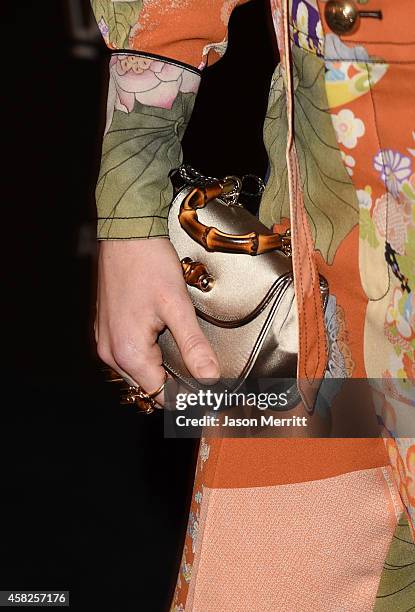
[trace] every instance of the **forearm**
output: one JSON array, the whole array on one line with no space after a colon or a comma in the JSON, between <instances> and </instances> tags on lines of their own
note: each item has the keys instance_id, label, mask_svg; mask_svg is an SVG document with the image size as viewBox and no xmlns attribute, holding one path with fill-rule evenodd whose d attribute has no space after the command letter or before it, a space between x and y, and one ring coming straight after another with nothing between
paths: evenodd
<instances>
[{"instance_id":1,"label":"forearm","mask_svg":"<svg viewBox=\"0 0 415 612\"><path fill-rule=\"evenodd\" d=\"M179 64L136 55L117 54L111 57L107 123L103 143L101 169L97 187L98 239L143 238L167 236L167 215L173 193L169 175L172 169L177 168L182 161L181 139L190 118L200 80L200 74L196 71Z\"/></svg>"},{"instance_id":2,"label":"forearm","mask_svg":"<svg viewBox=\"0 0 415 612\"><path fill-rule=\"evenodd\" d=\"M92 5L99 28L107 45L113 52L110 62L110 75L107 111L107 121L103 143L101 169L97 187L98 239L150 238L167 236L167 216L173 193L168 173L180 165L182 159L181 140L191 115L203 68L208 60L212 63L225 53L228 21L237 0L224 6L223 0L192 0L180 6L170 2L114 2L110 0L92 0Z\"/></svg>"}]
</instances>

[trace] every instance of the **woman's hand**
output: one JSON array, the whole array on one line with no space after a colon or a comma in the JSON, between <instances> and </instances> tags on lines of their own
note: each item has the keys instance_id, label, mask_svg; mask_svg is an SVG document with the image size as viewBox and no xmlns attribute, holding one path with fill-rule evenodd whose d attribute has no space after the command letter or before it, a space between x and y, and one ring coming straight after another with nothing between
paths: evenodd
<instances>
[{"instance_id":1,"label":"woman's hand","mask_svg":"<svg viewBox=\"0 0 415 612\"><path fill-rule=\"evenodd\" d=\"M183 277L181 265L175 249L167 238L106 241L100 243L98 278L97 312L95 326L95 334L99 357L135 387L137 383L149 394L163 384L166 375L162 366L162 355L157 343L158 334L167 326L173 335L188 369L196 379L216 379L220 375L217 357L200 328ZM155 399L162 403L162 393Z\"/></svg>"}]
</instances>

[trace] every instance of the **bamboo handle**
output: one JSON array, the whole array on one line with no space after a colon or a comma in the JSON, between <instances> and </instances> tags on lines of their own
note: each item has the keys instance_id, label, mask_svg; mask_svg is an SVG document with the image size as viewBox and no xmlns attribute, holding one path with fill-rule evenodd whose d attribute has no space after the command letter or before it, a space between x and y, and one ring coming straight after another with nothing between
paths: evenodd
<instances>
[{"instance_id":1,"label":"bamboo handle","mask_svg":"<svg viewBox=\"0 0 415 612\"><path fill-rule=\"evenodd\" d=\"M223 194L229 193L234 187L234 182L230 180L223 182L218 182L202 188L195 188L184 198L179 211L179 223L189 236L208 251L217 252L249 254L253 256L277 250L281 251L286 255L291 255L291 240L288 232L286 235L276 234L264 234L253 232L241 235L224 233L217 228L206 226L198 220L197 210L205 207L209 201Z\"/></svg>"}]
</instances>

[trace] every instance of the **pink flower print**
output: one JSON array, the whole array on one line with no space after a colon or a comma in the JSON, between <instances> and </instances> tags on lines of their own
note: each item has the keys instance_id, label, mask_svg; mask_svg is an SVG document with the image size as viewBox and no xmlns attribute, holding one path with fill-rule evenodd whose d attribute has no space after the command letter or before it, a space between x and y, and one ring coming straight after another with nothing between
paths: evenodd
<instances>
[{"instance_id":1,"label":"pink flower print","mask_svg":"<svg viewBox=\"0 0 415 612\"><path fill-rule=\"evenodd\" d=\"M373 213L373 220L381 236L385 237L393 249L399 254L404 254L407 235L407 231L409 220L406 207L401 204L391 195L388 192L376 200Z\"/></svg>"},{"instance_id":2,"label":"pink flower print","mask_svg":"<svg viewBox=\"0 0 415 612\"><path fill-rule=\"evenodd\" d=\"M347 109L343 109L337 114L333 114L332 119L337 138L337 141L345 147L351 149L356 147L359 138L365 134L365 127L363 121L355 116L351 110Z\"/></svg>"},{"instance_id":3,"label":"pink flower print","mask_svg":"<svg viewBox=\"0 0 415 612\"><path fill-rule=\"evenodd\" d=\"M356 164L355 160L351 155L347 155L344 151L340 151L342 159L345 165L345 167L347 171L350 176L353 176L354 170L353 170Z\"/></svg>"},{"instance_id":4,"label":"pink flower print","mask_svg":"<svg viewBox=\"0 0 415 612\"><path fill-rule=\"evenodd\" d=\"M196 93L200 82L200 76L184 67L146 57L134 55L122 55L114 54L110 62L110 81L109 85L106 132L110 127L114 110L117 110L128 113L132 111L136 101L148 106L171 109L179 92L188 93Z\"/></svg>"},{"instance_id":5,"label":"pink flower print","mask_svg":"<svg viewBox=\"0 0 415 612\"><path fill-rule=\"evenodd\" d=\"M386 225L387 207L389 195L385 194L376 200L373 213L373 221L374 221L379 233L382 237L386 237Z\"/></svg>"},{"instance_id":6,"label":"pink flower print","mask_svg":"<svg viewBox=\"0 0 415 612\"><path fill-rule=\"evenodd\" d=\"M385 184L387 188L394 197L398 197L402 183L412 175L412 163L410 158L403 155L400 152L389 149L383 149L378 152L374 158L374 167L380 174L382 180Z\"/></svg>"}]
</instances>

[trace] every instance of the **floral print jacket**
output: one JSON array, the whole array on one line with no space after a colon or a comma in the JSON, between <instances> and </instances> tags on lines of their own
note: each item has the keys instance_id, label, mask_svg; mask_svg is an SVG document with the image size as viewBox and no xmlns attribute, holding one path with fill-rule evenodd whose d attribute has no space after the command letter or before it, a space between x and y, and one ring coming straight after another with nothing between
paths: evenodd
<instances>
[{"instance_id":1,"label":"floral print jacket","mask_svg":"<svg viewBox=\"0 0 415 612\"><path fill-rule=\"evenodd\" d=\"M368 378L376 381L373 392L376 409L385 426L387 448L403 502L413 520L415 516L415 448L413 428L415 399L415 48L412 25L415 19L414 0L356 0L357 8L381 11L383 19L362 18L356 32L341 37L331 30L325 16L326 0L269 0L281 59L276 67L270 87L268 109L264 123L264 140L269 156L270 174L260 207L262 221L277 230L290 222L299 326L298 376L305 401L313 402L315 382L323 378ZM239 0L91 0L99 29L111 52L107 119L97 191L98 239L125 239L167 236L167 216L172 194L169 172L181 164L181 139L190 117L204 66L217 60L226 52L228 19ZM330 298L325 313L322 308L317 274L322 273L330 283Z\"/></svg>"}]
</instances>

